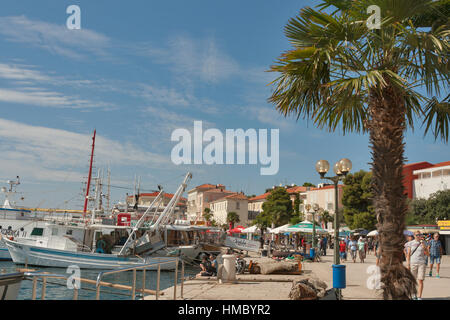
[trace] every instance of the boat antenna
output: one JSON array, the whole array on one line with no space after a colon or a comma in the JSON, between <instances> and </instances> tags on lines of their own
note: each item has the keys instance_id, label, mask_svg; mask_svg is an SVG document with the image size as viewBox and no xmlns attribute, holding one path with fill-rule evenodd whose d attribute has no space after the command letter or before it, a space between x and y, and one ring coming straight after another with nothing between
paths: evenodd
<instances>
[{"instance_id":1,"label":"boat antenna","mask_svg":"<svg viewBox=\"0 0 450 320\"><path fill-rule=\"evenodd\" d=\"M92 147L90 161L89 172L85 198L83 213L83 219L84 219L86 214L88 202L89 194L90 190L90 186L92 174L93 157L94 155L95 143L96 131L94 128L94 132L92 140Z\"/></svg>"}]
</instances>

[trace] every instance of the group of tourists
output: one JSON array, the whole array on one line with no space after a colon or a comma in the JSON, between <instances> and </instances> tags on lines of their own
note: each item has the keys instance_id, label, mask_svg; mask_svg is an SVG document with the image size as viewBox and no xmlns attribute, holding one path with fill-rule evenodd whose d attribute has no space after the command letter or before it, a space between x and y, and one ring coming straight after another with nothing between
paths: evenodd
<instances>
[{"instance_id":1,"label":"group of tourists","mask_svg":"<svg viewBox=\"0 0 450 320\"><path fill-rule=\"evenodd\" d=\"M364 237L360 236L359 238L356 236L346 236L346 238L341 240L339 244L339 249L340 257L343 261L347 261L347 255L349 252L354 263L355 263L358 256L362 264L366 258L368 249L369 248L368 243Z\"/></svg>"},{"instance_id":2,"label":"group of tourists","mask_svg":"<svg viewBox=\"0 0 450 320\"><path fill-rule=\"evenodd\" d=\"M436 278L440 278L439 274L442 254L443 256L443 248L439 239L439 235L437 232L432 236L425 237L419 230L414 233L414 238L410 236L404 247L404 250L406 258L406 265L418 282L418 295L413 299L421 300L426 273L426 269L429 261L430 268L428 276L433 277L433 267L436 263Z\"/></svg>"},{"instance_id":3,"label":"group of tourists","mask_svg":"<svg viewBox=\"0 0 450 320\"><path fill-rule=\"evenodd\" d=\"M215 256L211 254L209 257L205 254L204 254L201 261L200 265L201 271L195 276L216 276L217 274L218 265L216 257Z\"/></svg>"}]
</instances>

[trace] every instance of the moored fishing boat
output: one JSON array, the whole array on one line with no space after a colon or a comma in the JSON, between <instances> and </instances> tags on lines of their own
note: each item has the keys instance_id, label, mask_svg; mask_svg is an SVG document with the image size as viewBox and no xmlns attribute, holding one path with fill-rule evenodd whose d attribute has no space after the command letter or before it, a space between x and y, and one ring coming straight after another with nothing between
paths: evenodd
<instances>
[{"instance_id":1,"label":"moored fishing boat","mask_svg":"<svg viewBox=\"0 0 450 320\"><path fill-rule=\"evenodd\" d=\"M26 242L27 239L19 239L19 241L4 239L4 240L13 260L17 264L44 267L58 267L67 268L68 266L75 265L82 269L98 269L107 270L159 262L168 262L160 266L162 270L173 270L175 267L175 259L168 257L145 257L141 258L136 256L121 256L117 254L95 253L78 251L75 242L70 243L71 239L66 240L64 249L56 249L51 247L34 245ZM152 270L156 270L156 265ZM58 243L61 245L62 241Z\"/></svg>"},{"instance_id":2,"label":"moored fishing boat","mask_svg":"<svg viewBox=\"0 0 450 320\"><path fill-rule=\"evenodd\" d=\"M160 252L166 246L159 236L159 224L173 213L174 207L185 190L187 181L193 176L189 172L172 199L153 225L146 231L140 228L144 221L146 215L153 210L158 211L164 193L162 189L135 227L121 226L101 225L94 223L94 212L90 223L80 226L72 223L66 224L47 224L45 228L35 228L29 237L13 238L3 238L2 241L8 249L14 263L48 267L67 267L73 264L86 269L114 269L162 261L167 262L160 268L169 270L175 267L176 258L168 256L167 251Z\"/></svg>"},{"instance_id":3,"label":"moored fishing boat","mask_svg":"<svg viewBox=\"0 0 450 320\"><path fill-rule=\"evenodd\" d=\"M20 183L19 177L17 175L16 180L9 180L5 182L10 186L8 187L2 187L0 190L4 197L3 205L0 206L0 239L3 237L22 237L30 234L33 228L38 225L42 225L45 214L40 212L32 211L26 208L21 208L16 205L15 197L17 196L16 188ZM0 241L0 260L11 260L11 257L6 246Z\"/></svg>"}]
</instances>

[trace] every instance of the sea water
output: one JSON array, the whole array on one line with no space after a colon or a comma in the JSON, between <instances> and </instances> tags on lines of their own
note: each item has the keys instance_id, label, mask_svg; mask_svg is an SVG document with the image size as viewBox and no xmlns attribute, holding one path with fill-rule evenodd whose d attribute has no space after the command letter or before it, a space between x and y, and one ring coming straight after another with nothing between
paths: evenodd
<instances>
[{"instance_id":1,"label":"sea water","mask_svg":"<svg viewBox=\"0 0 450 320\"><path fill-rule=\"evenodd\" d=\"M60 279L48 278L46 288L45 300L73 300L73 290L67 288L66 279ZM107 287L101 287L100 296L100 300L131 300L131 290L123 290ZM130 286L132 286L133 276L133 271L128 271L104 276L101 281ZM96 289L94 284L89 284L81 282L81 288L78 292L78 300L95 300L96 296ZM174 285L175 275L175 271L160 271L160 290L163 290ZM32 296L32 286L33 284L31 280L23 280L19 291L18 300L31 300ZM157 271L146 271L145 276L145 288L148 289L156 290L157 280ZM24 266L18 266L10 261L0 261L0 272L16 272L17 267L24 268ZM97 276L103 270L88 270L82 269L80 277L86 279L97 280ZM71 275L63 268L42 268L37 271L48 272L54 274L63 275L67 277ZM136 289L142 289L143 271L136 271ZM194 275L199 272L199 268L185 266L185 277ZM36 299L41 299L41 294L42 282L38 281L36 293ZM178 273L178 284L181 277L180 269ZM138 299L140 293L137 293L136 299Z\"/></svg>"}]
</instances>

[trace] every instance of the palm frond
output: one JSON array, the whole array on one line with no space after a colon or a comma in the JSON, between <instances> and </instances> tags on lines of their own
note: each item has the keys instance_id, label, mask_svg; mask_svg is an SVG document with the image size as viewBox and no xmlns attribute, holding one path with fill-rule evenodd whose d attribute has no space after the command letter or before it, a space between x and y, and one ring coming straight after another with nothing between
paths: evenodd
<instances>
[{"instance_id":1,"label":"palm frond","mask_svg":"<svg viewBox=\"0 0 450 320\"><path fill-rule=\"evenodd\" d=\"M425 113L426 115L423 124L426 124L425 135L431 129L435 139L440 138L447 143L449 135L450 111L450 94L444 100L439 102L434 96L428 104L425 109Z\"/></svg>"}]
</instances>

